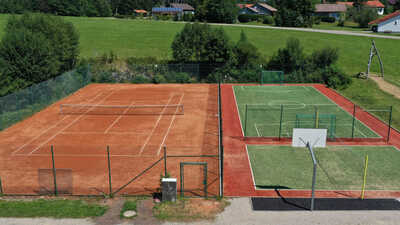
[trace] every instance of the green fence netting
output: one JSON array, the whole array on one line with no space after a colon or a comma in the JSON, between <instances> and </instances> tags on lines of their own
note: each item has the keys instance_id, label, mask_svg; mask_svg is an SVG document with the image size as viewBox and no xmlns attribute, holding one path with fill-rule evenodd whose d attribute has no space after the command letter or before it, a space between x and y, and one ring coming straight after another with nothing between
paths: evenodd
<instances>
[{"instance_id":1,"label":"green fence netting","mask_svg":"<svg viewBox=\"0 0 400 225\"><path fill-rule=\"evenodd\" d=\"M241 118L244 134L247 137L292 137L293 128L328 128L328 138L388 138L388 128L383 127L384 131L379 134L370 128L373 124L365 124L356 118L368 116L370 112L374 112L378 111L383 118L391 118L391 108L387 107L379 110L373 109L364 110L356 106L353 112L348 112L335 104L319 105L293 104L281 104L257 105L245 104L244 113ZM372 113L369 121L373 122ZM380 123L376 120L375 122Z\"/></svg>"},{"instance_id":2,"label":"green fence netting","mask_svg":"<svg viewBox=\"0 0 400 225\"><path fill-rule=\"evenodd\" d=\"M43 109L49 105L71 94L90 83L91 80L90 76L89 67L86 67L71 71L49 80L39 83L18 91L6 96L0 97L0 130L3 130Z\"/></svg>"},{"instance_id":3,"label":"green fence netting","mask_svg":"<svg viewBox=\"0 0 400 225\"><path fill-rule=\"evenodd\" d=\"M283 71L265 71L265 70L261 72L261 84L283 84L284 82L284 75Z\"/></svg>"}]
</instances>

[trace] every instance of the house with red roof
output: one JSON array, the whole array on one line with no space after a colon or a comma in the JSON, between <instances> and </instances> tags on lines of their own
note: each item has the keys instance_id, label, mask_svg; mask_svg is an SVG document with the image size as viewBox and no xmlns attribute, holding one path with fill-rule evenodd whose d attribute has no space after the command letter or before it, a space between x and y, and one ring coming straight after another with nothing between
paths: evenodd
<instances>
[{"instance_id":1,"label":"house with red roof","mask_svg":"<svg viewBox=\"0 0 400 225\"><path fill-rule=\"evenodd\" d=\"M135 9L134 12L135 15L138 16L145 16L143 17L147 16L148 12L145 10L139 9Z\"/></svg>"},{"instance_id":2,"label":"house with red roof","mask_svg":"<svg viewBox=\"0 0 400 225\"><path fill-rule=\"evenodd\" d=\"M239 13L239 14L243 14L262 15L268 15L273 16L276 11L277 13L277 9L265 3L257 3L253 4L238 4L236 5L240 8Z\"/></svg>"},{"instance_id":3,"label":"house with red roof","mask_svg":"<svg viewBox=\"0 0 400 225\"><path fill-rule=\"evenodd\" d=\"M377 14L379 15L383 15L384 13L384 11L385 5L378 0L371 0L362 3L365 7L374 8L377 10ZM341 2L339 1L335 3L337 4L346 5L348 7L353 7L354 2Z\"/></svg>"},{"instance_id":4,"label":"house with red roof","mask_svg":"<svg viewBox=\"0 0 400 225\"><path fill-rule=\"evenodd\" d=\"M371 25L374 32L381 32L396 33L400 33L400 10L397 11L376 20L370 22L369 25Z\"/></svg>"}]
</instances>

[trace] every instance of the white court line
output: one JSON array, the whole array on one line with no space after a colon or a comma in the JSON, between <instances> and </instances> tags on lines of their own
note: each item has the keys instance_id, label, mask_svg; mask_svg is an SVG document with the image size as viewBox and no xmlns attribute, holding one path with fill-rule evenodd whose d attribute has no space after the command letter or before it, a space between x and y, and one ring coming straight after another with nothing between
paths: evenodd
<instances>
[{"instance_id":1,"label":"white court line","mask_svg":"<svg viewBox=\"0 0 400 225\"><path fill-rule=\"evenodd\" d=\"M260 137L261 136L259 131L257 127L257 126L256 122L254 125L257 132L258 137Z\"/></svg>"},{"instance_id":2,"label":"white court line","mask_svg":"<svg viewBox=\"0 0 400 225\"><path fill-rule=\"evenodd\" d=\"M231 85L232 89L234 95L235 103L237 110L239 121L241 128L242 136L245 136L242 124L242 118L241 118L238 104L237 99L235 93L235 87L237 86L232 86Z\"/></svg>"},{"instance_id":3,"label":"white court line","mask_svg":"<svg viewBox=\"0 0 400 225\"><path fill-rule=\"evenodd\" d=\"M255 190L257 186L256 185L254 176L253 171L252 165L250 159L248 148L247 144L246 147L246 149L247 157L251 173L253 183L253 187Z\"/></svg>"},{"instance_id":4,"label":"white court line","mask_svg":"<svg viewBox=\"0 0 400 225\"><path fill-rule=\"evenodd\" d=\"M176 114L178 110L178 107L175 112L175 114L174 114L169 126L167 131L164 137L162 142L159 147L157 154L157 157L160 153L161 149L164 144L169 133L173 123L176 117ZM184 97L184 93L183 93L179 102L179 104L181 103Z\"/></svg>"},{"instance_id":5,"label":"white court line","mask_svg":"<svg viewBox=\"0 0 400 225\"><path fill-rule=\"evenodd\" d=\"M114 121L104 132L104 134L107 134L110 129L122 118L122 116L126 114L130 108L129 108L131 106L136 102L132 101L130 105L129 106L129 107L127 107L123 113L124 114L122 114L116 119Z\"/></svg>"},{"instance_id":6,"label":"white court line","mask_svg":"<svg viewBox=\"0 0 400 225\"><path fill-rule=\"evenodd\" d=\"M67 134L74 135L79 135L96 134L94 135L104 134L104 132L78 132L80 131L76 132L64 132L66 131L59 133L61 134L65 134L69 135ZM134 134L138 135L142 134L144 135L149 133L143 132L108 132L107 134L123 135Z\"/></svg>"},{"instance_id":7,"label":"white court line","mask_svg":"<svg viewBox=\"0 0 400 225\"><path fill-rule=\"evenodd\" d=\"M32 139L28 142L24 144L16 150L12 152L12 155L16 154L16 153L22 149L27 145L31 144L34 141L40 137L45 133L49 131L51 129L55 127L65 120L65 119L69 117L69 115L65 115L67 116L64 116L64 118L52 126L51 126L47 129L46 129L38 135ZM98 94L93 98L88 101L90 101L94 100L103 93L100 93Z\"/></svg>"},{"instance_id":8,"label":"white court line","mask_svg":"<svg viewBox=\"0 0 400 225\"><path fill-rule=\"evenodd\" d=\"M33 153L39 149L44 145L50 141L65 130L67 129L77 122L81 118L86 115L86 113L90 111L91 109L89 110L78 117L69 124L62 129L58 132L56 133L47 140L41 144L27 155L32 155ZM112 90L99 104L105 101L110 95L114 93L114 90Z\"/></svg>"},{"instance_id":9,"label":"white court line","mask_svg":"<svg viewBox=\"0 0 400 225\"><path fill-rule=\"evenodd\" d=\"M163 115L164 110L165 111L167 104L168 106L172 98L173 97L176 95L171 95L167 103L160 114L157 120L155 125L152 130L150 134L147 138L144 144L140 150L139 155L141 155L151 138Z\"/></svg>"},{"instance_id":10,"label":"white court line","mask_svg":"<svg viewBox=\"0 0 400 225\"><path fill-rule=\"evenodd\" d=\"M368 136L364 134L361 130L357 129L356 126L354 126L355 130L356 130L360 133L366 138L368 137Z\"/></svg>"}]
</instances>

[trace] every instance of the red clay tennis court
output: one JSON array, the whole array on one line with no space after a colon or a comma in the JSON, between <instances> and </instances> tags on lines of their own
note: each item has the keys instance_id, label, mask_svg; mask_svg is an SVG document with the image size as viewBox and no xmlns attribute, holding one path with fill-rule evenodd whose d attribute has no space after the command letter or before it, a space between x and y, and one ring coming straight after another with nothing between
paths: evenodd
<instances>
[{"instance_id":1,"label":"red clay tennis court","mask_svg":"<svg viewBox=\"0 0 400 225\"><path fill-rule=\"evenodd\" d=\"M100 194L108 194L110 190L107 154L107 145L110 151L111 179L112 191L119 190L118 194L147 194L155 192L160 184L160 178L164 171L164 160L160 161L164 153L164 146L166 146L168 157L166 161L168 174L180 180L180 162L207 162L207 173L204 178L202 166L185 166L185 191L192 195L204 195L203 179L207 179L207 187L208 195L219 195L218 120L218 85L199 84L195 85L139 85L117 84L92 84L25 120L0 133L1 163L1 176L4 192L10 194L34 194L53 193L54 185L52 172L51 145L54 149L54 159L57 176L57 188L59 193L79 195ZM127 183L144 171L142 175L129 184Z\"/></svg>"}]
</instances>

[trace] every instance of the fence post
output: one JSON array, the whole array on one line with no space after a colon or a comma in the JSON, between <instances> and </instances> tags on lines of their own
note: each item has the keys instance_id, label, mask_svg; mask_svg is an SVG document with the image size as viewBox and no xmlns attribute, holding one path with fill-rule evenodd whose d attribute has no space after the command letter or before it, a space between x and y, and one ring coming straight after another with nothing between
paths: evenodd
<instances>
[{"instance_id":1,"label":"fence post","mask_svg":"<svg viewBox=\"0 0 400 225\"><path fill-rule=\"evenodd\" d=\"M52 164L54 183L54 190L55 196L58 196L57 186L56 175L56 170L55 165L54 154L53 145L51 145L51 150L52 160Z\"/></svg>"},{"instance_id":2,"label":"fence post","mask_svg":"<svg viewBox=\"0 0 400 225\"><path fill-rule=\"evenodd\" d=\"M389 119L389 126L388 131L387 142L391 141L390 140L391 127L392 119L392 114L393 106L390 106Z\"/></svg>"},{"instance_id":3,"label":"fence post","mask_svg":"<svg viewBox=\"0 0 400 225\"><path fill-rule=\"evenodd\" d=\"M3 190L1 176L0 179L0 195L3 195Z\"/></svg>"},{"instance_id":4,"label":"fence post","mask_svg":"<svg viewBox=\"0 0 400 225\"><path fill-rule=\"evenodd\" d=\"M356 115L355 117L356 111L356 104L354 104L353 113L352 128L352 139L354 139L355 124L355 119Z\"/></svg>"},{"instance_id":5,"label":"fence post","mask_svg":"<svg viewBox=\"0 0 400 225\"><path fill-rule=\"evenodd\" d=\"M280 118L279 133L279 137L278 139L280 142L281 138L282 123L283 117L283 104L279 105L281 106L280 109Z\"/></svg>"},{"instance_id":6,"label":"fence post","mask_svg":"<svg viewBox=\"0 0 400 225\"><path fill-rule=\"evenodd\" d=\"M162 147L164 148L164 170L165 172L164 177L167 177L168 172L167 171L167 150L166 146Z\"/></svg>"},{"instance_id":7,"label":"fence post","mask_svg":"<svg viewBox=\"0 0 400 225\"><path fill-rule=\"evenodd\" d=\"M109 146L107 146L107 151L108 167L109 183L109 195L111 199L113 197L112 188L112 181L111 170L111 166L110 155Z\"/></svg>"},{"instance_id":8,"label":"fence post","mask_svg":"<svg viewBox=\"0 0 400 225\"><path fill-rule=\"evenodd\" d=\"M245 138L247 135L247 126L248 112L248 106L246 103L245 108L245 119L244 134Z\"/></svg>"}]
</instances>

